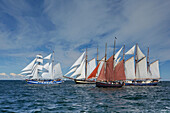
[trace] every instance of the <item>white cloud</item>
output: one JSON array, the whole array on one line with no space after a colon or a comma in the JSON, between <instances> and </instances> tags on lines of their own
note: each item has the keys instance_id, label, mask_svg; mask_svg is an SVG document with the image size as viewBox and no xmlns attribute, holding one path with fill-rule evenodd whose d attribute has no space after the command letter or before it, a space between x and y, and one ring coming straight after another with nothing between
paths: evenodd
<instances>
[{"instance_id":1,"label":"white cloud","mask_svg":"<svg viewBox=\"0 0 170 113\"><path fill-rule=\"evenodd\" d=\"M91 0L81 1L77 0L67 1L63 0L61 1L49 0L45 0L43 4L42 9L36 10L26 1L21 0L17 2L17 3L11 0L5 0L3 5L0 5L1 10L5 13L13 17L16 24L16 29L13 31L9 30L4 23L0 21L0 41L0 50L3 50L2 57L20 57L20 60L13 60L17 66L14 67L19 70L32 60L30 59L40 52L44 56L55 50L56 55L55 56L56 61L61 63L64 73L68 70L65 70L76 60L85 49L88 46L88 55L90 59L96 55L96 48L99 44L99 54L101 59L104 55L105 42L109 43L108 44L108 56L112 54L113 40L116 35L117 39L117 48L120 48L124 43L126 46L126 50L127 50L136 43L138 43L143 52L146 53L148 45L150 48L150 54L151 58L155 59L159 59L162 61L166 61L170 60L169 55L170 57L170 40L168 40L170 35L169 30L170 9L169 11L170 2L168 1L153 0L147 1L144 0L140 1L109 1L97 0L89 1ZM7 29L4 31L2 27ZM7 64L6 67L10 67Z\"/></svg>"}]
</instances>

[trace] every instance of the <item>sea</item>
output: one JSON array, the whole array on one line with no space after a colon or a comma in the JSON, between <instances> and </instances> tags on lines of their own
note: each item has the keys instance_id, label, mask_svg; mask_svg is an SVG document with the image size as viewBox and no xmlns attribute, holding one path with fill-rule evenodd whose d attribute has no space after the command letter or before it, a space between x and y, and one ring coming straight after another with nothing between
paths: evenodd
<instances>
[{"instance_id":1,"label":"sea","mask_svg":"<svg viewBox=\"0 0 170 113\"><path fill-rule=\"evenodd\" d=\"M147 112L152 113L170 113L170 82L161 81L157 86L124 86L121 88L99 88L95 87L95 84L91 85L88 84L84 85L80 84L76 84L72 81L64 81L64 83L55 85L39 85L27 84L24 80L19 81L1 80L0 83L0 112L21 113L56 113L60 112L73 113L85 112L96 113L112 113L119 112L123 113L130 112L139 113L143 112L143 113Z\"/></svg>"}]
</instances>

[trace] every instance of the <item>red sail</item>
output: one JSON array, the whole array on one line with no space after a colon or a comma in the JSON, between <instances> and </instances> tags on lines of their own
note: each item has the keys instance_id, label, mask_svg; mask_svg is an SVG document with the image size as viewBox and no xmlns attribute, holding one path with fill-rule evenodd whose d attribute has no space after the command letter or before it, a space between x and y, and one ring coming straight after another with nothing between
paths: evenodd
<instances>
[{"instance_id":1,"label":"red sail","mask_svg":"<svg viewBox=\"0 0 170 113\"><path fill-rule=\"evenodd\" d=\"M123 60L119 62L116 66L114 70L114 80L126 80L126 78L125 73Z\"/></svg>"},{"instance_id":2,"label":"red sail","mask_svg":"<svg viewBox=\"0 0 170 113\"><path fill-rule=\"evenodd\" d=\"M113 56L112 56L107 60L106 67L106 77L107 81L113 81L114 80L113 73Z\"/></svg>"},{"instance_id":3,"label":"red sail","mask_svg":"<svg viewBox=\"0 0 170 113\"><path fill-rule=\"evenodd\" d=\"M106 81L105 73L104 64L103 65L100 72L98 77L97 80L98 81Z\"/></svg>"},{"instance_id":4,"label":"red sail","mask_svg":"<svg viewBox=\"0 0 170 113\"><path fill-rule=\"evenodd\" d=\"M87 79L90 79L96 77L97 72L100 65L100 62L95 69L93 71L88 77Z\"/></svg>"}]
</instances>

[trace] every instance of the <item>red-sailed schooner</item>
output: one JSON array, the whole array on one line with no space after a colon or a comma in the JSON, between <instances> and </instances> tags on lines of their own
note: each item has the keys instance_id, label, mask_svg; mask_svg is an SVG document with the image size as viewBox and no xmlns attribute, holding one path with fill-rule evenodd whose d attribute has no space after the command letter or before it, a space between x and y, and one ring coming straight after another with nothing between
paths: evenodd
<instances>
[{"instance_id":1,"label":"red-sailed schooner","mask_svg":"<svg viewBox=\"0 0 170 113\"><path fill-rule=\"evenodd\" d=\"M116 41L115 43L116 40L114 40L114 52L112 56L107 60L107 44L106 42L105 59L104 65L103 65L99 75L96 82L96 87L104 87L108 88L106 87L110 88L108 87L113 88L119 88L123 86L124 84L124 82L122 81L126 80L125 72L124 67L124 59L116 64L115 59L115 45ZM120 52L117 53L120 54Z\"/></svg>"}]
</instances>

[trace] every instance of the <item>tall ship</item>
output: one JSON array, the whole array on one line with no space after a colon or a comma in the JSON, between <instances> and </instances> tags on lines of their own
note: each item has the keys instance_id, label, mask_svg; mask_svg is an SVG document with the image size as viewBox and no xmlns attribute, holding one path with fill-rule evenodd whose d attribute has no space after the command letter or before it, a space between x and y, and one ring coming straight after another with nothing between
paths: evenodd
<instances>
[{"instance_id":1,"label":"tall ship","mask_svg":"<svg viewBox=\"0 0 170 113\"><path fill-rule=\"evenodd\" d=\"M149 63L149 49L148 47L147 58L140 49L138 45L139 44L135 44L130 50L125 53L126 57L128 55L133 55L132 57L125 61L125 72L126 78L125 85L140 86L154 86L158 84L159 82L160 77L159 66L159 60L157 60L151 63Z\"/></svg>"},{"instance_id":2,"label":"tall ship","mask_svg":"<svg viewBox=\"0 0 170 113\"><path fill-rule=\"evenodd\" d=\"M114 44L114 51L112 56L107 60L107 44L106 42L105 52L105 56L104 65L102 67L99 75L96 82L96 87L113 88L119 88L123 86L124 84L124 82L122 81L126 80L124 65L124 59L119 62L120 58L118 58L119 55L122 49L122 47L115 55L115 47L116 43L116 39L115 37Z\"/></svg>"},{"instance_id":3,"label":"tall ship","mask_svg":"<svg viewBox=\"0 0 170 113\"><path fill-rule=\"evenodd\" d=\"M87 48L85 53L84 51L83 53L70 68L70 71L65 74L64 77L70 79L74 80L76 84L95 84L96 80L95 82L97 71L98 70L100 66L98 64L96 68L96 59L94 58L89 61L87 61ZM69 75L71 76L68 76Z\"/></svg>"},{"instance_id":4,"label":"tall ship","mask_svg":"<svg viewBox=\"0 0 170 113\"><path fill-rule=\"evenodd\" d=\"M61 84L62 82L62 72L60 63L58 63L54 65L54 52L52 53L47 56L43 58L43 56L39 54L40 55L36 55L36 58L29 64L23 69L22 68L22 73L20 73L26 75L26 80L28 84Z\"/></svg>"}]
</instances>

